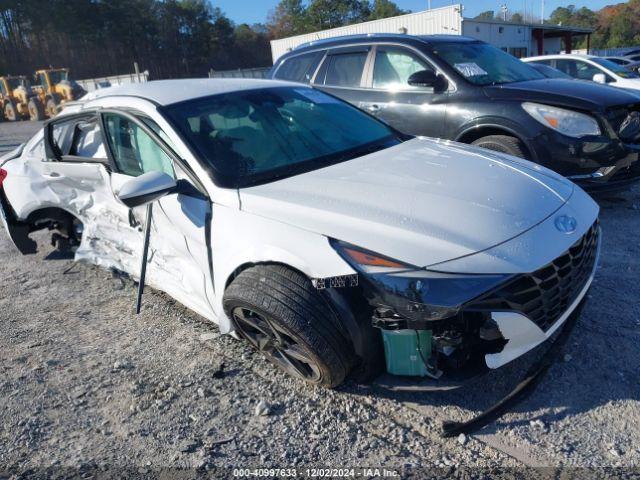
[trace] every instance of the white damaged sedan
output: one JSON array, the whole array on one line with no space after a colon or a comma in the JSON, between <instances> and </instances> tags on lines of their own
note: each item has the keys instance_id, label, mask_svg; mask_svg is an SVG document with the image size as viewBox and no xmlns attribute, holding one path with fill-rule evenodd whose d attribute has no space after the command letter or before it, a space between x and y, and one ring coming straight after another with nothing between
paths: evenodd
<instances>
[{"instance_id":1,"label":"white damaged sedan","mask_svg":"<svg viewBox=\"0 0 640 480\"><path fill-rule=\"evenodd\" d=\"M372 117L331 96L298 84L256 80L175 80L111 88L98 91L69 106L23 146L0 159L0 217L15 246L25 255L37 251L30 232L50 228L56 246L73 251L76 259L121 271L171 296L218 325L222 333L235 333L288 373L317 385L336 387L353 369L372 374L383 368L392 375L436 379L473 370L500 367L545 341L582 305L596 268L599 249L598 205L577 186L545 168L520 159L446 141L406 137Z\"/></svg>"}]
</instances>

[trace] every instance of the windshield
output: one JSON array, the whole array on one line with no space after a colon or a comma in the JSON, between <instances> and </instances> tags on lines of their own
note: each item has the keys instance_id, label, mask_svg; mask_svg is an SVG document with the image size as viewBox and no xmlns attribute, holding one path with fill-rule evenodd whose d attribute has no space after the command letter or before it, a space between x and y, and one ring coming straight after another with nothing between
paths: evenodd
<instances>
[{"instance_id":1,"label":"windshield","mask_svg":"<svg viewBox=\"0 0 640 480\"><path fill-rule=\"evenodd\" d=\"M545 78L542 74L513 56L491 45L483 43L466 43L457 42L437 44L433 52L447 63L468 81L477 85L491 85L541 79Z\"/></svg>"},{"instance_id":2,"label":"windshield","mask_svg":"<svg viewBox=\"0 0 640 480\"><path fill-rule=\"evenodd\" d=\"M64 80L68 80L68 71L62 70L60 71L50 71L49 74L52 84L57 84Z\"/></svg>"},{"instance_id":3,"label":"windshield","mask_svg":"<svg viewBox=\"0 0 640 480\"><path fill-rule=\"evenodd\" d=\"M26 78L22 78L18 77L19 78L8 78L7 80L10 87L13 90L21 86L27 89L31 86L29 82Z\"/></svg>"},{"instance_id":4,"label":"windshield","mask_svg":"<svg viewBox=\"0 0 640 480\"><path fill-rule=\"evenodd\" d=\"M358 157L396 144L401 141L389 127L348 104L333 97L313 89L301 86L258 89L201 98L166 107L162 110L175 125L185 139L214 170L217 183L227 187L240 187L264 183Z\"/></svg>"},{"instance_id":5,"label":"windshield","mask_svg":"<svg viewBox=\"0 0 640 480\"><path fill-rule=\"evenodd\" d=\"M618 76L624 78L640 78L638 74L628 69L609 60L602 58L591 58L591 61L609 70Z\"/></svg>"}]
</instances>

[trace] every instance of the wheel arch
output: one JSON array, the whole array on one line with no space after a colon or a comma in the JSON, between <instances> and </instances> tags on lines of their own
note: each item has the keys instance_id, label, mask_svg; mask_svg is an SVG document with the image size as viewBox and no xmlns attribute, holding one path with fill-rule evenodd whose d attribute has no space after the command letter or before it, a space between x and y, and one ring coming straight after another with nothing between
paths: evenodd
<instances>
[{"instance_id":1,"label":"wheel arch","mask_svg":"<svg viewBox=\"0 0 640 480\"><path fill-rule=\"evenodd\" d=\"M359 358L362 365L361 376L362 380L370 378L370 373L379 371L382 351L381 339L371 324L370 308L361 289L337 288L319 290L321 296L326 302L344 328L344 332L354 350L355 355ZM313 280L308 274L291 264L280 261L260 261L256 262L246 262L236 267L227 277L224 287L224 292L237 276L247 269L260 265L278 265L295 271L311 281ZM230 321L228 312L224 311L225 317Z\"/></svg>"},{"instance_id":2,"label":"wheel arch","mask_svg":"<svg viewBox=\"0 0 640 480\"><path fill-rule=\"evenodd\" d=\"M32 233L43 229L58 230L64 234L69 235L73 233L71 230L75 220L83 224L82 220L72 213L60 207L50 206L37 208L29 212L27 216L23 220L19 220L2 189L0 189L0 201L3 211L5 212L7 225L9 235L14 244L22 254L33 254L37 252L37 243L28 236Z\"/></svg>"},{"instance_id":3,"label":"wheel arch","mask_svg":"<svg viewBox=\"0 0 640 480\"><path fill-rule=\"evenodd\" d=\"M517 138L524 146L529 158L530 159L535 161L537 158L535 150L525 136L521 134L514 128L502 124L494 123L488 123L484 124L467 126L455 137L455 141L463 143L470 144L474 141L487 136L494 135L507 135Z\"/></svg>"}]
</instances>

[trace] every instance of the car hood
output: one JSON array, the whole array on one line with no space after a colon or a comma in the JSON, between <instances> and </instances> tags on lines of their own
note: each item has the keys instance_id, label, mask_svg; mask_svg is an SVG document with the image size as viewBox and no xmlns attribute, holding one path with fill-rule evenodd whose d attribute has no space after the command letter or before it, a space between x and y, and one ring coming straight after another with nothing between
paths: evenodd
<instances>
[{"instance_id":1,"label":"car hood","mask_svg":"<svg viewBox=\"0 0 640 480\"><path fill-rule=\"evenodd\" d=\"M633 93L609 86L587 81L568 79L543 79L486 87L484 88L485 94L493 99L500 99L537 102L585 110L593 110L602 111L609 107L640 102L640 97Z\"/></svg>"},{"instance_id":2,"label":"car hood","mask_svg":"<svg viewBox=\"0 0 640 480\"><path fill-rule=\"evenodd\" d=\"M541 222L561 207L573 193L573 184L549 170L521 159L444 140L417 138L387 149L342 163L259 186L241 189L240 196L242 210L347 242L417 266L426 266L482 251L519 235Z\"/></svg>"}]
</instances>

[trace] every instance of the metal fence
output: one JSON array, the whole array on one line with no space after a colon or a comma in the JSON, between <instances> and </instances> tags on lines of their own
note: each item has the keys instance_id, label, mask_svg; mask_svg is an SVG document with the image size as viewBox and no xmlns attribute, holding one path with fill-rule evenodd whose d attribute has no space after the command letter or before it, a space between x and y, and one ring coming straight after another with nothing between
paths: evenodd
<instances>
[{"instance_id":1,"label":"metal fence","mask_svg":"<svg viewBox=\"0 0 640 480\"><path fill-rule=\"evenodd\" d=\"M231 70L219 71L209 70L209 78L246 78L263 79L268 78L268 74L272 67L260 67L258 68L254 68Z\"/></svg>"},{"instance_id":2,"label":"metal fence","mask_svg":"<svg viewBox=\"0 0 640 480\"><path fill-rule=\"evenodd\" d=\"M116 85L120 85L134 83L143 83L148 81L149 77L149 71L145 71L143 72L112 76L89 79L77 80L75 81L79 84L88 92L94 91L101 88L104 88Z\"/></svg>"}]
</instances>

